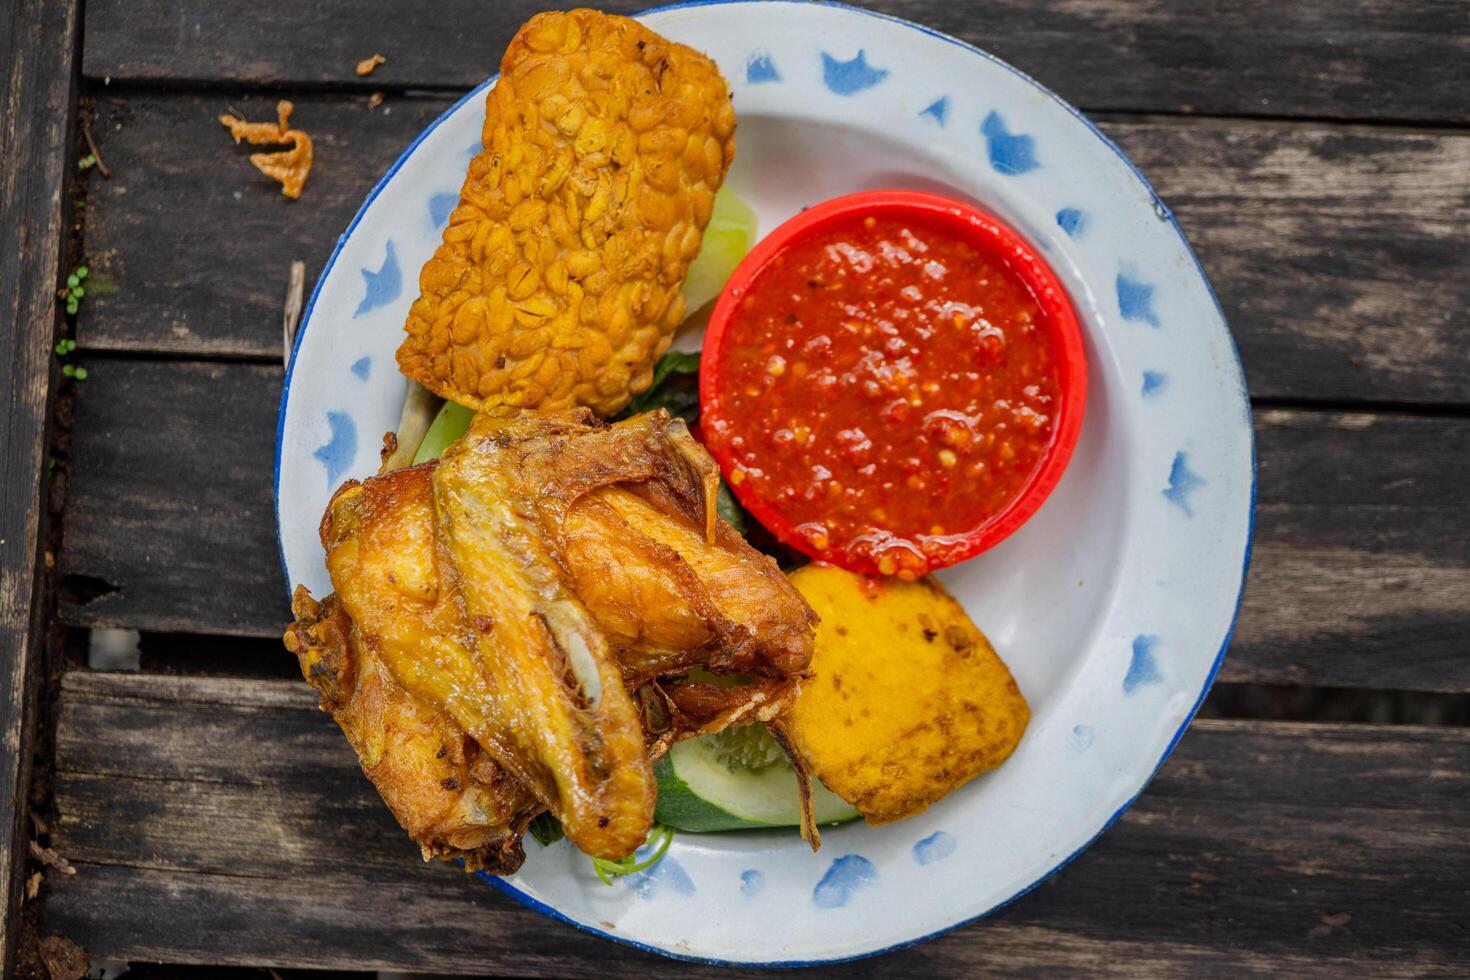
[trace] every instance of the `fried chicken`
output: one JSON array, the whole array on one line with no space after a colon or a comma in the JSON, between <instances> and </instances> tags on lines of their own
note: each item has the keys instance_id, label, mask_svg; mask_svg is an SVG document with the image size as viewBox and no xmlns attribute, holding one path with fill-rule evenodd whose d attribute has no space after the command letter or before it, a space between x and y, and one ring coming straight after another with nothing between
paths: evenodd
<instances>
[{"instance_id":1,"label":"fried chicken","mask_svg":"<svg viewBox=\"0 0 1470 980\"><path fill-rule=\"evenodd\" d=\"M465 733L539 805L551 809L580 849L597 856L620 858L641 844L651 827L655 785L650 762L676 740L775 715L790 702L811 658L814 615L770 559L751 549L713 510L719 472L682 423L661 410L604 427L586 411L502 418L483 413L440 461L345 485L335 494L321 527L335 598L360 645L371 649L404 695L455 732ZM519 801L505 801L506 824L524 813ZM295 646L309 680L318 667ZM297 636L310 629L310 618L298 611Z\"/></svg>"},{"instance_id":2,"label":"fried chicken","mask_svg":"<svg viewBox=\"0 0 1470 980\"><path fill-rule=\"evenodd\" d=\"M322 708L333 715L359 757L363 770L398 820L420 846L425 858L462 859L467 869L507 875L518 869L524 857L520 838L530 818L542 808L528 792L446 716L407 695L355 628L334 596L318 604L299 586L293 600L294 622L285 635L286 647L298 656L304 676L321 695Z\"/></svg>"}]
</instances>

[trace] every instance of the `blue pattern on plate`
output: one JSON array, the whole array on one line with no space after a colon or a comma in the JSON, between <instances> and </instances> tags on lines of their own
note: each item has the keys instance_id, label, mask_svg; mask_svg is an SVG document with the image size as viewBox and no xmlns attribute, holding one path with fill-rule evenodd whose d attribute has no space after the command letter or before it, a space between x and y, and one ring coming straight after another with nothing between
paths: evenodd
<instances>
[{"instance_id":1,"label":"blue pattern on plate","mask_svg":"<svg viewBox=\"0 0 1470 980\"><path fill-rule=\"evenodd\" d=\"M913 857L918 865L927 865L942 860L953 854L956 849L956 843L954 837L943 831L938 831L914 844L912 849Z\"/></svg>"},{"instance_id":2,"label":"blue pattern on plate","mask_svg":"<svg viewBox=\"0 0 1470 980\"><path fill-rule=\"evenodd\" d=\"M437 230L445 227L452 212L457 205L459 199L458 194L449 192L433 194L429 199L428 206L429 216L432 226Z\"/></svg>"},{"instance_id":3,"label":"blue pattern on plate","mask_svg":"<svg viewBox=\"0 0 1470 980\"><path fill-rule=\"evenodd\" d=\"M350 367L351 372L363 381L367 381L369 377L371 369L371 358L368 356L364 356L353 362Z\"/></svg>"},{"instance_id":4,"label":"blue pattern on plate","mask_svg":"<svg viewBox=\"0 0 1470 980\"><path fill-rule=\"evenodd\" d=\"M696 890L694 883L680 862L670 855L666 855L663 859L647 870L627 877L641 899L649 900L666 890L681 896L693 896Z\"/></svg>"},{"instance_id":5,"label":"blue pattern on plate","mask_svg":"<svg viewBox=\"0 0 1470 980\"><path fill-rule=\"evenodd\" d=\"M1193 513L1189 501L1189 495L1198 488L1206 484L1205 480L1189 469L1185 452L1181 451L1176 453L1169 478L1169 486L1162 491L1167 499L1181 508L1187 516L1192 517Z\"/></svg>"},{"instance_id":6,"label":"blue pattern on plate","mask_svg":"<svg viewBox=\"0 0 1470 980\"><path fill-rule=\"evenodd\" d=\"M949 97L945 96L938 99L919 112L920 115L927 115L936 120L941 127L945 127L948 108Z\"/></svg>"},{"instance_id":7,"label":"blue pattern on plate","mask_svg":"<svg viewBox=\"0 0 1470 980\"><path fill-rule=\"evenodd\" d=\"M866 60L865 50L860 49L854 58L845 62L838 61L826 52L822 52L824 82L829 90L838 95L849 96L873 87L883 81L889 74L888 70L870 66Z\"/></svg>"},{"instance_id":8,"label":"blue pattern on plate","mask_svg":"<svg viewBox=\"0 0 1470 980\"><path fill-rule=\"evenodd\" d=\"M1144 370L1142 378L1141 395L1146 398L1151 398L1161 394L1168 382L1168 376L1161 372L1152 370Z\"/></svg>"},{"instance_id":9,"label":"blue pattern on plate","mask_svg":"<svg viewBox=\"0 0 1470 980\"><path fill-rule=\"evenodd\" d=\"M765 884L764 873L756 869L747 869L741 873L741 894L749 899L757 896L763 891Z\"/></svg>"},{"instance_id":10,"label":"blue pattern on plate","mask_svg":"<svg viewBox=\"0 0 1470 980\"><path fill-rule=\"evenodd\" d=\"M1087 221L1085 213L1078 208L1068 207L1059 210L1056 214L1056 222L1069 237L1075 239L1079 238L1085 229Z\"/></svg>"},{"instance_id":11,"label":"blue pattern on plate","mask_svg":"<svg viewBox=\"0 0 1470 980\"><path fill-rule=\"evenodd\" d=\"M757 49L750 54L746 66L746 80L748 84L758 84L770 82L782 82L783 78L774 63L769 52L765 49Z\"/></svg>"},{"instance_id":12,"label":"blue pattern on plate","mask_svg":"<svg viewBox=\"0 0 1470 980\"><path fill-rule=\"evenodd\" d=\"M1119 308L1122 315L1127 320L1145 322L1156 328L1162 326L1153 306L1154 287L1121 271L1117 275L1115 284Z\"/></svg>"},{"instance_id":13,"label":"blue pattern on plate","mask_svg":"<svg viewBox=\"0 0 1470 980\"><path fill-rule=\"evenodd\" d=\"M1081 724L1073 725L1071 732L1067 737L1068 744L1077 752L1085 752L1090 748L1094 740L1094 730L1091 725Z\"/></svg>"},{"instance_id":14,"label":"blue pattern on plate","mask_svg":"<svg viewBox=\"0 0 1470 980\"><path fill-rule=\"evenodd\" d=\"M877 870L869 860L859 855L849 854L836 859L813 890L812 901L819 908L829 909L843 907L858 889L876 882L878 878Z\"/></svg>"},{"instance_id":15,"label":"blue pattern on plate","mask_svg":"<svg viewBox=\"0 0 1470 980\"><path fill-rule=\"evenodd\" d=\"M331 434L328 442L315 450L312 455L321 462L325 468L328 486L334 486L348 470L354 460L357 448L357 432L355 422L346 412L328 411L327 420Z\"/></svg>"},{"instance_id":16,"label":"blue pattern on plate","mask_svg":"<svg viewBox=\"0 0 1470 980\"><path fill-rule=\"evenodd\" d=\"M1123 681L1123 690L1125 694L1132 694L1139 687L1159 683L1163 679L1153 652L1158 638L1152 635L1140 635L1136 636L1132 644L1132 654L1128 670Z\"/></svg>"},{"instance_id":17,"label":"blue pattern on plate","mask_svg":"<svg viewBox=\"0 0 1470 980\"><path fill-rule=\"evenodd\" d=\"M365 282L364 297L353 314L354 318L372 310L387 305L398 298L402 289L402 278L393 243L390 238L386 243L385 259L377 272L365 267L360 270Z\"/></svg>"},{"instance_id":18,"label":"blue pattern on plate","mask_svg":"<svg viewBox=\"0 0 1470 980\"><path fill-rule=\"evenodd\" d=\"M1038 168L1039 164L1035 158L1034 140L1030 135L1009 133L1003 118L993 109L982 122L981 131L986 139L990 163L997 172L1011 176L1023 174Z\"/></svg>"}]
</instances>

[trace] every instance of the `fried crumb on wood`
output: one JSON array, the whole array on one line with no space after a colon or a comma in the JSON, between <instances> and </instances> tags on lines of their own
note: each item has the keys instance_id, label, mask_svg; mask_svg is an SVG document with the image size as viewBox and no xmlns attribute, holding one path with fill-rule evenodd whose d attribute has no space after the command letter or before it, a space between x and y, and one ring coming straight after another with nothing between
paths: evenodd
<instances>
[{"instance_id":1,"label":"fried crumb on wood","mask_svg":"<svg viewBox=\"0 0 1470 980\"><path fill-rule=\"evenodd\" d=\"M25 894L27 900L33 900L38 897L44 876L42 872L36 871L27 878L25 886Z\"/></svg>"},{"instance_id":2,"label":"fried crumb on wood","mask_svg":"<svg viewBox=\"0 0 1470 980\"><path fill-rule=\"evenodd\" d=\"M63 857L50 847L45 847L32 839L29 843L30 853L37 862L45 866L54 867L59 871L68 875L76 875L76 869Z\"/></svg>"},{"instance_id":3,"label":"fried crumb on wood","mask_svg":"<svg viewBox=\"0 0 1470 980\"><path fill-rule=\"evenodd\" d=\"M255 153L250 156L250 161L256 168L282 185L282 193L290 199L298 199L313 164L313 146L311 138L301 130L289 128L289 118L294 108L293 103L283 99L277 104L278 123L252 123L233 115L223 114L218 117L220 123L228 127L237 144L243 139L252 145L290 144L291 149L269 153Z\"/></svg>"},{"instance_id":4,"label":"fried crumb on wood","mask_svg":"<svg viewBox=\"0 0 1470 980\"><path fill-rule=\"evenodd\" d=\"M83 948L65 937L58 934L41 938L38 943L38 953L52 980L79 980L87 974L91 967L90 957Z\"/></svg>"},{"instance_id":5,"label":"fried crumb on wood","mask_svg":"<svg viewBox=\"0 0 1470 980\"><path fill-rule=\"evenodd\" d=\"M368 98L367 105L370 111L374 110L378 107L381 106L385 99L385 93L378 91L374 91Z\"/></svg>"},{"instance_id":6,"label":"fried crumb on wood","mask_svg":"<svg viewBox=\"0 0 1470 980\"><path fill-rule=\"evenodd\" d=\"M359 77L364 77L372 74L378 66L386 62L387 59L380 53L374 53L373 55L358 62L355 69L356 73Z\"/></svg>"}]
</instances>

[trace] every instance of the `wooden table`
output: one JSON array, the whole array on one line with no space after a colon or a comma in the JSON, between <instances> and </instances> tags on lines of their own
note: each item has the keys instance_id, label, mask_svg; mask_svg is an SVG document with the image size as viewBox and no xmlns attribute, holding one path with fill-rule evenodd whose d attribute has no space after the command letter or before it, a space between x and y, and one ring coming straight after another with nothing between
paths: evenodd
<instances>
[{"instance_id":1,"label":"wooden table","mask_svg":"<svg viewBox=\"0 0 1470 980\"><path fill-rule=\"evenodd\" d=\"M281 312L291 260L305 260L309 284L371 185L418 131L488 72L532 2L363 3L359 0L11 0L0 21L0 486L0 665L1 862L10 885L5 948L61 933L100 958L180 963L537 975L702 974L550 922L448 867L424 865L356 770L354 758L277 641L286 613L270 496L281 366ZM1135 807L1073 865L1004 912L915 948L831 972L912 976L985 972L1427 974L1463 971L1470 948L1470 731L1460 726L1393 723L1407 717L1465 723L1470 667L1470 87L1470 15L1462 0L1189 3L881 0L873 5L973 41L1027 71L1087 111L1154 181L1201 255L1239 342L1256 405L1260 492L1254 568L1234 642L1211 703ZM316 142L317 164L300 202L290 203L236 151L214 118L231 105L259 119L284 95ZM142 630L142 672L85 670L86 628ZM77 871L47 869L37 898L21 904L22 884L37 868L25 803L45 822L41 839ZM79 262L92 270L79 316L63 317L54 290ZM51 345L73 335L85 382L64 379ZM364 80L353 65L377 50L389 61ZM87 127L101 160L80 171ZM1331 720L1359 704L1389 715Z\"/></svg>"}]
</instances>

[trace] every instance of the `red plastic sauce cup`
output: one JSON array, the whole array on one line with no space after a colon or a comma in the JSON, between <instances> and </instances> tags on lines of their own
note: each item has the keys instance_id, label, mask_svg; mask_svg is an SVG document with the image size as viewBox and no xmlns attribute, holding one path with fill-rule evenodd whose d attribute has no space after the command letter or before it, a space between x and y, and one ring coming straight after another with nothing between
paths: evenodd
<instances>
[{"instance_id":1,"label":"red plastic sauce cup","mask_svg":"<svg viewBox=\"0 0 1470 980\"><path fill-rule=\"evenodd\" d=\"M740 338L742 302L767 266L788 247L854 218L908 219L942 231L973 246L986 260L1003 266L1024 284L1039 307L1041 332L1049 340L1056 371L1058 395L1049 442L1028 479L1006 505L972 529L954 531L958 542L945 548L942 559L929 561L929 570L964 560L1000 543L1031 517L1055 488L1072 455L1083 422L1087 383L1086 358L1076 312L1055 274L1026 239L1008 225L966 203L928 193L903 190L878 190L844 196L816 205L791 218L760 241L735 270L711 313L701 357L700 387L702 427L709 449L728 478L737 463L730 445L730 427L710 424L726 417L724 394L727 386L721 372L724 346ZM764 498L749 480L731 486L744 507L782 542L814 558L869 575L879 571L874 561L855 557L842 547L817 548L807 535L799 533L778 502Z\"/></svg>"}]
</instances>

